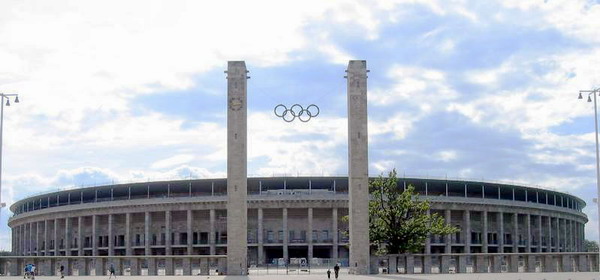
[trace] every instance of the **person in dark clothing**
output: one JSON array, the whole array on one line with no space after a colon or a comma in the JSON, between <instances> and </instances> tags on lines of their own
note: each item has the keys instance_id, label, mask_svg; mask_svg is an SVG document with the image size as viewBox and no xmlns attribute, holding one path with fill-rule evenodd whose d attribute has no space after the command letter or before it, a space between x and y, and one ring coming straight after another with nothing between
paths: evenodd
<instances>
[{"instance_id":1,"label":"person in dark clothing","mask_svg":"<svg viewBox=\"0 0 600 280\"><path fill-rule=\"evenodd\" d=\"M60 271L61 278L59 279L64 279L64 265L61 265L60 268L59 272Z\"/></svg>"},{"instance_id":2,"label":"person in dark clothing","mask_svg":"<svg viewBox=\"0 0 600 280\"><path fill-rule=\"evenodd\" d=\"M327 271L327 276L329 280L331 275L331 271L329 268Z\"/></svg>"},{"instance_id":3,"label":"person in dark clothing","mask_svg":"<svg viewBox=\"0 0 600 280\"><path fill-rule=\"evenodd\" d=\"M111 279L114 275L115 280L117 278L116 276L114 264L111 263L109 270L109 279Z\"/></svg>"},{"instance_id":4,"label":"person in dark clothing","mask_svg":"<svg viewBox=\"0 0 600 280\"><path fill-rule=\"evenodd\" d=\"M340 268L338 264L336 262L336 266L335 264L334 269L335 279L338 279L339 273Z\"/></svg>"}]
</instances>

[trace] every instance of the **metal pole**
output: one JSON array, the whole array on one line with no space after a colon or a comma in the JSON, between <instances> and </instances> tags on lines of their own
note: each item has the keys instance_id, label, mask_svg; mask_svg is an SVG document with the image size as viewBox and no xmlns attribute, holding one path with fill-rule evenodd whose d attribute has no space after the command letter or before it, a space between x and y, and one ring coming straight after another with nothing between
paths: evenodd
<instances>
[{"instance_id":1,"label":"metal pole","mask_svg":"<svg viewBox=\"0 0 600 280\"><path fill-rule=\"evenodd\" d=\"M597 195L598 199L600 199L600 159L598 129L598 120L596 94L598 93L598 89L595 89L592 93L594 96L594 106L595 128L595 133L596 155L596 159L597 191ZM598 219L600 219L600 202L599 200L597 206L598 214ZM598 261L600 266L600 251ZM599 229L599 234L600 232L600 223L598 223Z\"/></svg>"},{"instance_id":2,"label":"metal pole","mask_svg":"<svg viewBox=\"0 0 600 280\"><path fill-rule=\"evenodd\" d=\"M3 147L2 142L3 136L2 138L3 124L3 117L4 97L5 97L3 93L0 93L1 100L0 103L1 103L0 108L0 213L1 215L2 205L2 145Z\"/></svg>"}]
</instances>

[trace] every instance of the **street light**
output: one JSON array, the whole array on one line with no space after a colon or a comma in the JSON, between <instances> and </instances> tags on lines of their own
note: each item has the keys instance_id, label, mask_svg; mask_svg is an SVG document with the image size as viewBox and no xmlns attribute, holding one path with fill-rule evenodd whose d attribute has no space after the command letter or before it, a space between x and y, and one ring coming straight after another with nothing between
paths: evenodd
<instances>
[{"instance_id":1,"label":"street light","mask_svg":"<svg viewBox=\"0 0 600 280\"><path fill-rule=\"evenodd\" d=\"M2 177L2 142L3 136L2 138L3 126L3 117L4 103L4 99L6 99L6 106L10 106L10 97L15 97L14 102L15 103L19 103L18 94L8 94L0 93L2 100L0 100L0 214L3 207L7 206L6 205L5 203L2 203L2 185L1 181Z\"/></svg>"},{"instance_id":2,"label":"street light","mask_svg":"<svg viewBox=\"0 0 600 280\"><path fill-rule=\"evenodd\" d=\"M596 157L596 161L597 193L597 198L595 199L600 199L600 157L599 146L598 125L597 94L600 93L600 88L589 90L580 90L579 93L578 99L583 99L582 94L588 94L587 102L591 102L593 95L594 108L595 130ZM600 219L600 204L597 204L598 214L598 219ZM600 220L599 222L599 234L600 232ZM600 254L598 260L600 263Z\"/></svg>"}]
</instances>

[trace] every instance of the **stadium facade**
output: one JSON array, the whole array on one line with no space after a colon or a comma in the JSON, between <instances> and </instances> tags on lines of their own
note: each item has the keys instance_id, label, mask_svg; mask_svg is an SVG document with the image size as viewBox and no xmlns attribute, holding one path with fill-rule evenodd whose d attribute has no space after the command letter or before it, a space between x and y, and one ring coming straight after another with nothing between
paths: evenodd
<instances>
[{"instance_id":1,"label":"stadium facade","mask_svg":"<svg viewBox=\"0 0 600 280\"><path fill-rule=\"evenodd\" d=\"M12 246L15 256L106 256L159 255L225 255L227 251L227 194L226 179L203 179L184 181L168 181L104 186L67 190L30 197L14 203L11 207L14 216L10 218L9 225L12 229ZM586 202L570 194L525 186L485 182L412 178L400 178L398 188L413 185L422 198L432 201L432 212L440 214L447 222L460 228L461 232L448 236L430 236L422 253L576 252L583 250L584 226L588 217L581 211ZM305 258L337 259L344 263L348 263L348 224L341 218L349 214L348 177L295 177L291 178L248 178L247 206L247 242L249 264L261 265L278 259Z\"/></svg>"}]
</instances>

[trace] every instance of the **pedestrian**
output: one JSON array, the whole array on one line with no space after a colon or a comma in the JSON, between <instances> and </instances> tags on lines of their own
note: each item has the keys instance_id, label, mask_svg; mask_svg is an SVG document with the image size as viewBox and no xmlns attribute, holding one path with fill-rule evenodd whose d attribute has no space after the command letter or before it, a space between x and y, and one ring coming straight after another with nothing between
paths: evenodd
<instances>
[{"instance_id":1,"label":"pedestrian","mask_svg":"<svg viewBox=\"0 0 600 280\"><path fill-rule=\"evenodd\" d=\"M32 264L30 272L31 274L31 279L35 279L36 268L35 264Z\"/></svg>"},{"instance_id":2,"label":"pedestrian","mask_svg":"<svg viewBox=\"0 0 600 280\"><path fill-rule=\"evenodd\" d=\"M336 265L335 264L334 269L335 279L338 279L340 267L339 266L337 262Z\"/></svg>"},{"instance_id":3,"label":"pedestrian","mask_svg":"<svg viewBox=\"0 0 600 280\"><path fill-rule=\"evenodd\" d=\"M30 275L32 265L30 264L29 264L25 265L25 267L24 271L25 271L24 275L24 279L28 279Z\"/></svg>"},{"instance_id":4,"label":"pedestrian","mask_svg":"<svg viewBox=\"0 0 600 280\"><path fill-rule=\"evenodd\" d=\"M110 280L113 275L115 279L117 278L115 272L114 264L111 263L110 265L109 272L109 278Z\"/></svg>"},{"instance_id":5,"label":"pedestrian","mask_svg":"<svg viewBox=\"0 0 600 280\"><path fill-rule=\"evenodd\" d=\"M329 280L331 275L331 271L329 268L327 271L327 276Z\"/></svg>"},{"instance_id":6,"label":"pedestrian","mask_svg":"<svg viewBox=\"0 0 600 280\"><path fill-rule=\"evenodd\" d=\"M59 271L60 273L61 278L59 279L64 279L64 265L60 265Z\"/></svg>"}]
</instances>

